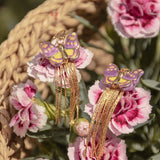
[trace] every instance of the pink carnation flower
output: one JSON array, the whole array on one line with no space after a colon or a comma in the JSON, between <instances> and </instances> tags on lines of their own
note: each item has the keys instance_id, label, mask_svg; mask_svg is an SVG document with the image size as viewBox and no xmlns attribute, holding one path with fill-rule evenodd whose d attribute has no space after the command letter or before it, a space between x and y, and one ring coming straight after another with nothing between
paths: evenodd
<instances>
[{"instance_id":1,"label":"pink carnation flower","mask_svg":"<svg viewBox=\"0 0 160 160\"><path fill-rule=\"evenodd\" d=\"M126 151L126 145L124 141L116 137L112 134L111 135L110 131L106 138L103 153L103 157L102 155L101 160L127 160ZM89 145L87 149L86 158L84 156L85 149L86 147L87 139L85 138L77 137L74 143L69 145L68 152L68 154L69 160L94 160L92 159L96 160L96 158L95 157L91 157L91 150L92 144L90 140Z\"/></svg>"},{"instance_id":2,"label":"pink carnation flower","mask_svg":"<svg viewBox=\"0 0 160 160\"><path fill-rule=\"evenodd\" d=\"M118 103L110 121L109 125L109 129L115 134L118 135L123 134L127 134L133 132L134 128L137 124L145 122L148 118L149 120L149 115L151 112L152 107L149 103L151 97L150 92L146 91L142 88L140 88L136 87L134 90L130 91L125 91L123 95ZM88 113L92 118L93 113L99 98L103 91L106 87L99 81L96 81L94 85L90 87L89 93L88 94L90 103L85 106L85 112Z\"/></svg>"},{"instance_id":3,"label":"pink carnation flower","mask_svg":"<svg viewBox=\"0 0 160 160\"><path fill-rule=\"evenodd\" d=\"M12 130L18 135L16 136L24 137L27 131L28 130L32 132L36 132L46 124L47 118L46 114L45 113L45 108L34 103L32 99L35 95L37 89L36 88L33 83L29 80L26 80L28 81L24 84L22 83L17 86L15 86L13 87L13 91L10 97L10 101L13 105L16 110L18 111L12 119L11 118L10 127L11 127L15 128Z\"/></svg>"},{"instance_id":4,"label":"pink carnation flower","mask_svg":"<svg viewBox=\"0 0 160 160\"><path fill-rule=\"evenodd\" d=\"M55 74L55 67L50 63L48 59L46 59L42 53L40 53L34 57L32 61L28 62L28 70L27 68L28 75L36 79L39 79L44 82L54 82ZM78 59L75 63L76 71L78 82L80 81L81 77L81 76L78 70L76 69L81 69L86 67L91 61L93 56L93 53L87 49L80 47L80 54ZM62 85L65 84L67 88L68 86L69 88L69 79L67 79L65 71L63 69L62 80Z\"/></svg>"},{"instance_id":5,"label":"pink carnation flower","mask_svg":"<svg viewBox=\"0 0 160 160\"><path fill-rule=\"evenodd\" d=\"M109 4L108 5L108 12L111 17L112 22L116 30L120 36L130 38L130 37L135 38L143 38L152 37L156 36L159 32L160 28L160 0L110 0Z\"/></svg>"}]
</instances>

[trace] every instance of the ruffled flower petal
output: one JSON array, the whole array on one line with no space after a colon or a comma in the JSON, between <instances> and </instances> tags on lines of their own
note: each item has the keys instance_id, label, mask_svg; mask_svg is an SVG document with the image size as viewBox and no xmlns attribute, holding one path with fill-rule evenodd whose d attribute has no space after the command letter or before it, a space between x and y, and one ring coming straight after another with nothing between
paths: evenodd
<instances>
[{"instance_id":1,"label":"ruffled flower petal","mask_svg":"<svg viewBox=\"0 0 160 160\"><path fill-rule=\"evenodd\" d=\"M129 26L135 23L134 17L130 16L132 15L127 14L123 14L120 18L120 23L124 25L125 26Z\"/></svg>"},{"instance_id":2,"label":"ruffled flower petal","mask_svg":"<svg viewBox=\"0 0 160 160\"><path fill-rule=\"evenodd\" d=\"M141 32L142 28L140 23L141 22L137 21L132 25L129 25L124 27L124 29L127 34L127 35L131 36L134 35L136 39L137 38L141 36Z\"/></svg>"},{"instance_id":3,"label":"ruffled flower petal","mask_svg":"<svg viewBox=\"0 0 160 160\"><path fill-rule=\"evenodd\" d=\"M22 89L17 89L16 96L19 102L22 106L26 106L25 107L30 105L31 104L31 100L25 92L26 91L20 90Z\"/></svg>"},{"instance_id":4,"label":"ruffled flower petal","mask_svg":"<svg viewBox=\"0 0 160 160\"><path fill-rule=\"evenodd\" d=\"M147 35L158 34L159 33L160 25L160 20L157 18L153 18L155 19L151 19L151 20L147 22L142 20L142 22L141 22L143 26L143 32Z\"/></svg>"},{"instance_id":5,"label":"ruffled flower petal","mask_svg":"<svg viewBox=\"0 0 160 160\"><path fill-rule=\"evenodd\" d=\"M127 160L126 151L126 145L124 141L114 136L111 132L109 137L108 136L106 137L104 149L102 158L100 159L107 160ZM92 144L90 140L89 145L87 148L86 157L85 159L84 154L84 153L86 145L86 138L77 137L74 143L69 145L68 150L68 154L69 160L96 160L96 158L95 157L91 157L91 148ZM112 134L112 137L111 135ZM98 142L98 139L97 140Z\"/></svg>"},{"instance_id":6,"label":"ruffled flower petal","mask_svg":"<svg viewBox=\"0 0 160 160\"><path fill-rule=\"evenodd\" d=\"M125 92L123 96L117 105L111 120L109 126L110 130L111 130L117 135L119 135L121 133L125 134L126 133L130 133L134 130L134 126L138 125L136 124L144 123L145 121L149 119L149 114L151 113L152 107L149 103L151 96L149 92L144 90L143 88L134 88L136 89L130 92Z\"/></svg>"},{"instance_id":7,"label":"ruffled flower petal","mask_svg":"<svg viewBox=\"0 0 160 160\"><path fill-rule=\"evenodd\" d=\"M33 108L30 108L30 113L31 111L30 118L30 122L34 127L34 125L39 129L41 129L46 124L47 120L47 115L45 113L45 108L41 106L35 104L31 107Z\"/></svg>"},{"instance_id":8,"label":"ruffled flower petal","mask_svg":"<svg viewBox=\"0 0 160 160\"><path fill-rule=\"evenodd\" d=\"M55 73L55 67L53 67L50 63L44 56L42 53L39 53L39 54L35 56L32 60L33 61L31 61L27 63L28 65L27 71L29 76L30 76L36 79L39 79L44 82L53 82L55 74L54 71Z\"/></svg>"},{"instance_id":9,"label":"ruffled flower petal","mask_svg":"<svg viewBox=\"0 0 160 160\"><path fill-rule=\"evenodd\" d=\"M127 134L133 132L134 128L130 126L127 122L125 118L125 116L116 116L113 120L112 118L110 123L111 123L113 124L109 126L112 126L113 125L115 129L119 131L120 133ZM113 131L114 131L114 129L110 129Z\"/></svg>"},{"instance_id":10,"label":"ruffled flower petal","mask_svg":"<svg viewBox=\"0 0 160 160\"><path fill-rule=\"evenodd\" d=\"M29 123L28 121L23 121L25 122L21 122L15 125L13 131L13 133L14 131L16 135L21 137L21 138L25 136L26 135Z\"/></svg>"},{"instance_id":11,"label":"ruffled flower petal","mask_svg":"<svg viewBox=\"0 0 160 160\"><path fill-rule=\"evenodd\" d=\"M13 104L13 105L16 110L19 110L24 107L22 105L14 96L10 96L9 99L11 104Z\"/></svg>"},{"instance_id":12,"label":"ruffled flower petal","mask_svg":"<svg viewBox=\"0 0 160 160\"><path fill-rule=\"evenodd\" d=\"M101 87L100 89L100 81L96 81L94 85L91 86L88 92L88 95L90 103L94 105L96 104L99 98L103 91Z\"/></svg>"},{"instance_id":13,"label":"ruffled flower petal","mask_svg":"<svg viewBox=\"0 0 160 160\"><path fill-rule=\"evenodd\" d=\"M93 53L89 50L82 47L80 47L80 54L78 59L75 63L75 66L80 69L84 68L88 65L89 65L93 57Z\"/></svg>"},{"instance_id":14,"label":"ruffled flower petal","mask_svg":"<svg viewBox=\"0 0 160 160\"><path fill-rule=\"evenodd\" d=\"M28 116L28 109L25 108L25 109L21 111L22 112L16 114L11 120L10 124L8 125L11 127L13 127L13 132L15 132L17 136L24 137L27 131L29 125Z\"/></svg>"},{"instance_id":15,"label":"ruffled flower petal","mask_svg":"<svg viewBox=\"0 0 160 160\"><path fill-rule=\"evenodd\" d=\"M29 96L28 97L32 99L35 95L37 90L36 86L35 86L31 80L27 80L27 83L26 81L24 89L25 93Z\"/></svg>"},{"instance_id":16,"label":"ruffled flower petal","mask_svg":"<svg viewBox=\"0 0 160 160\"><path fill-rule=\"evenodd\" d=\"M89 103L85 105L84 112L86 113L91 117L92 117L95 107L95 105L93 105Z\"/></svg>"},{"instance_id":17,"label":"ruffled flower petal","mask_svg":"<svg viewBox=\"0 0 160 160\"><path fill-rule=\"evenodd\" d=\"M31 103L31 98L32 100L33 96L35 96L37 90L35 85L29 80L26 80L28 81L24 84L25 83L21 83L18 85L13 86L13 92L12 92L10 97L10 101L13 105L16 110L20 110L21 108L30 106L32 102Z\"/></svg>"},{"instance_id":18,"label":"ruffled flower petal","mask_svg":"<svg viewBox=\"0 0 160 160\"><path fill-rule=\"evenodd\" d=\"M111 0L108 4L107 11L108 9L108 13L111 17L112 23L113 24L115 29L120 36L128 38L143 38L154 37L158 35L160 28L160 6L159 1L145 0L135 0L137 1L129 0Z\"/></svg>"}]
</instances>

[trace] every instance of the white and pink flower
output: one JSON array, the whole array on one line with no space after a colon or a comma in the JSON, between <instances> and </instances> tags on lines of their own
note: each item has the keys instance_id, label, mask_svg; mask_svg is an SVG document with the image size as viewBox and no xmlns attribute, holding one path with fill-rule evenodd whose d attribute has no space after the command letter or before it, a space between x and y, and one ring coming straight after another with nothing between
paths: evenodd
<instances>
[{"instance_id":1,"label":"white and pink flower","mask_svg":"<svg viewBox=\"0 0 160 160\"><path fill-rule=\"evenodd\" d=\"M107 133L109 133L106 138L104 147L103 152L103 157L102 155L101 160L126 160L128 159L126 155L126 146L125 141L120 139L116 137L110 132ZM96 158L95 157L91 157L91 151L92 143L90 140L89 145L87 148L86 157L84 157L84 153L86 148L87 138L85 138L77 137L74 143L69 145L68 152L68 154L69 160L94 160L92 159L96 160Z\"/></svg>"},{"instance_id":2,"label":"white and pink flower","mask_svg":"<svg viewBox=\"0 0 160 160\"><path fill-rule=\"evenodd\" d=\"M32 132L36 132L46 124L47 118L46 114L45 113L45 108L34 103L33 98L35 95L37 90L33 83L29 80L27 80L27 82L25 84L21 83L18 85L13 87L13 91L10 97L10 101L13 105L17 112L11 120L10 124L10 128L11 127L15 128L13 130L16 134L17 136L24 137L27 131L28 130Z\"/></svg>"},{"instance_id":3,"label":"white and pink flower","mask_svg":"<svg viewBox=\"0 0 160 160\"><path fill-rule=\"evenodd\" d=\"M33 58L32 61L28 62L28 70L27 68L28 75L36 79L39 79L44 82L54 82L55 74L55 67L50 63L48 59L47 60L41 52ZM80 69L84 68L91 62L93 55L93 53L87 49L85 49L82 47L80 47L80 54L78 59L75 63L76 71L77 78L79 83L81 76L78 69ZM65 82L66 87L69 87L69 80L66 76L65 70L63 70L61 74L59 70L59 76L64 75L60 78L62 78L62 86Z\"/></svg>"},{"instance_id":4,"label":"white and pink flower","mask_svg":"<svg viewBox=\"0 0 160 160\"><path fill-rule=\"evenodd\" d=\"M26 107L31 105L32 103L32 99L35 95L37 90L36 86L31 82L33 81L27 80L28 81L24 84L25 83L21 83L17 86L14 86L13 89L13 93L12 91L10 98L10 102L15 106L13 107L17 110L23 109L21 108L26 108Z\"/></svg>"},{"instance_id":5,"label":"white and pink flower","mask_svg":"<svg viewBox=\"0 0 160 160\"><path fill-rule=\"evenodd\" d=\"M130 38L145 38L157 36L160 30L160 0L110 0L109 4L108 5L108 12L111 17L112 22L116 31L117 31L120 36Z\"/></svg>"},{"instance_id":6,"label":"white and pink flower","mask_svg":"<svg viewBox=\"0 0 160 160\"><path fill-rule=\"evenodd\" d=\"M123 134L127 134L133 132L134 128L135 125L145 122L148 118L149 120L149 115L151 112L152 107L149 103L151 97L150 92L146 91L142 88L140 88L136 87L134 90L130 91L125 91L123 95L118 103L110 121L109 125L109 129L115 134L118 135ZM93 113L99 98L106 86L101 83L100 81L96 81L94 85L90 87L89 93L88 94L90 103L85 106L85 112L88 113L92 118Z\"/></svg>"}]
</instances>

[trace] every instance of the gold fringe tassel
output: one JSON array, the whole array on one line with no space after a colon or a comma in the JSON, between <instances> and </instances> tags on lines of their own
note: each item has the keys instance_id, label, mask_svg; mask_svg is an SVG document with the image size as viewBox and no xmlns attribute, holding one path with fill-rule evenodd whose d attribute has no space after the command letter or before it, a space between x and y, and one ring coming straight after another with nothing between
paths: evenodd
<instances>
[{"instance_id":1,"label":"gold fringe tassel","mask_svg":"<svg viewBox=\"0 0 160 160\"><path fill-rule=\"evenodd\" d=\"M56 68L55 71L55 84L56 98L56 117L55 124L58 125L59 125L59 83L58 85L59 81L59 76L58 71L59 73L59 68Z\"/></svg>"},{"instance_id":2,"label":"gold fringe tassel","mask_svg":"<svg viewBox=\"0 0 160 160\"><path fill-rule=\"evenodd\" d=\"M73 63L68 63L68 66L67 66L69 70L69 77L68 75L70 82L71 89L70 102L70 114L69 119L70 125L71 127L74 122L73 119L74 121L74 117L76 110L77 107L79 111L79 87L76 73L75 68L75 64ZM79 117L79 113L77 113L77 116L76 121Z\"/></svg>"},{"instance_id":3,"label":"gold fringe tassel","mask_svg":"<svg viewBox=\"0 0 160 160\"><path fill-rule=\"evenodd\" d=\"M55 81L56 99L56 119L55 124L59 125L59 120L61 121L62 102L62 87L59 87L63 85L64 85L65 103L65 109L64 124L66 121L67 103L66 104L67 99L67 95L66 90L67 86L66 81L67 83L66 77L69 81L70 89L70 103L69 110L70 108L69 121L71 127L74 122L74 117L76 113L76 108L77 110L76 120L78 120L79 116L79 86L78 82L75 68L75 64L70 62L67 62L65 63L59 67L55 69ZM63 83L62 81L63 79Z\"/></svg>"},{"instance_id":4,"label":"gold fringe tassel","mask_svg":"<svg viewBox=\"0 0 160 160\"><path fill-rule=\"evenodd\" d=\"M106 88L106 90L104 90L99 99L92 117L92 121L91 119L89 134L88 134L86 146L85 150L84 155L86 158L86 153L89 142L91 139L92 137L91 157L96 157L97 160L100 160L103 153L103 149L105 142L105 140L109 123L109 122L116 107L116 106L118 103L124 92L117 89L112 89ZM96 143L96 138L99 138L97 142Z\"/></svg>"}]
</instances>

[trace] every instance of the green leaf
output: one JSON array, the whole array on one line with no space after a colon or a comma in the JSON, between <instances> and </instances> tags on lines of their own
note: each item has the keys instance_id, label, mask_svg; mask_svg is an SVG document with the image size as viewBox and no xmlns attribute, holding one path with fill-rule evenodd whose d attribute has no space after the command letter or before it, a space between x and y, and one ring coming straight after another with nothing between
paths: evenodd
<instances>
[{"instance_id":1,"label":"green leaf","mask_svg":"<svg viewBox=\"0 0 160 160\"><path fill-rule=\"evenodd\" d=\"M45 154L41 155L43 154L39 155L38 155L34 157L28 157L21 159L24 160L35 160L39 158L46 159L50 159L48 155L43 155Z\"/></svg>"},{"instance_id":2,"label":"green leaf","mask_svg":"<svg viewBox=\"0 0 160 160\"><path fill-rule=\"evenodd\" d=\"M137 142L133 143L131 146L133 150L134 149L136 151L143 151L145 149L145 145L141 143L135 143Z\"/></svg>"},{"instance_id":3,"label":"green leaf","mask_svg":"<svg viewBox=\"0 0 160 160\"><path fill-rule=\"evenodd\" d=\"M93 30L97 31L99 30L86 19L77 15L74 13L71 14L71 15L80 22L87 27Z\"/></svg>"},{"instance_id":4,"label":"green leaf","mask_svg":"<svg viewBox=\"0 0 160 160\"><path fill-rule=\"evenodd\" d=\"M39 158L44 159L49 159L49 157L47 156L40 156L42 157L38 156L39 157L35 156L37 157L28 157L21 160L35 160Z\"/></svg>"},{"instance_id":5,"label":"green leaf","mask_svg":"<svg viewBox=\"0 0 160 160\"><path fill-rule=\"evenodd\" d=\"M154 80L146 79L141 79L142 83L146 86L150 88L155 90L160 91L160 82Z\"/></svg>"},{"instance_id":6,"label":"green leaf","mask_svg":"<svg viewBox=\"0 0 160 160\"><path fill-rule=\"evenodd\" d=\"M113 46L113 41L107 36L109 35L105 35L99 31L97 27L92 24L86 19L82 17L77 15L78 14L72 13L71 12L71 16L72 16L85 26L88 28L93 30L97 32L101 37L102 38L109 44L107 45Z\"/></svg>"},{"instance_id":7,"label":"green leaf","mask_svg":"<svg viewBox=\"0 0 160 160\"><path fill-rule=\"evenodd\" d=\"M41 139L46 138L52 138L52 140L58 143L64 144L68 143L66 141L66 135L69 134L69 130L64 128L59 128L55 126L53 129L43 130L44 131L39 131L36 133L31 132L27 132L27 134L29 137L36 138L43 138Z\"/></svg>"},{"instance_id":8,"label":"green leaf","mask_svg":"<svg viewBox=\"0 0 160 160\"><path fill-rule=\"evenodd\" d=\"M139 124L134 127L134 129L137 129L142 127L152 122L155 118L155 114L151 114L150 117L151 118L143 123Z\"/></svg>"},{"instance_id":9,"label":"green leaf","mask_svg":"<svg viewBox=\"0 0 160 160\"><path fill-rule=\"evenodd\" d=\"M134 156L128 158L131 158L128 160L146 160L146 159L138 155L132 155Z\"/></svg>"},{"instance_id":10,"label":"green leaf","mask_svg":"<svg viewBox=\"0 0 160 160\"><path fill-rule=\"evenodd\" d=\"M103 51L109 54L113 55L114 53L112 49L108 50L102 47L95 45L96 44L87 43L82 40L80 40L80 44L85 47L91 47L102 50Z\"/></svg>"},{"instance_id":11,"label":"green leaf","mask_svg":"<svg viewBox=\"0 0 160 160\"><path fill-rule=\"evenodd\" d=\"M88 94L88 93L84 80L83 82L82 78L79 84L79 90L80 94L79 92L80 96L80 101L84 102L80 104L83 106L88 103L89 103Z\"/></svg>"},{"instance_id":12,"label":"green leaf","mask_svg":"<svg viewBox=\"0 0 160 160\"><path fill-rule=\"evenodd\" d=\"M75 132L71 131L70 134L69 141L70 143L74 143L75 139L76 139L77 135Z\"/></svg>"},{"instance_id":13,"label":"green leaf","mask_svg":"<svg viewBox=\"0 0 160 160\"><path fill-rule=\"evenodd\" d=\"M155 155L150 157L148 160L160 160L160 153L159 153Z\"/></svg>"}]
</instances>

